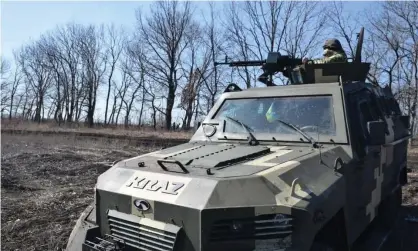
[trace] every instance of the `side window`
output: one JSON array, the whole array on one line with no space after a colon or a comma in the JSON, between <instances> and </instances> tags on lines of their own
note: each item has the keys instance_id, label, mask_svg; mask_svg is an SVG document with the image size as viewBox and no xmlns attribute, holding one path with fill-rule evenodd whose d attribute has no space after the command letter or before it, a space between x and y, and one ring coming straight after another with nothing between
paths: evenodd
<instances>
[{"instance_id":1,"label":"side window","mask_svg":"<svg viewBox=\"0 0 418 251\"><path fill-rule=\"evenodd\" d=\"M367 122L372 121L380 120L384 120L384 109L373 94L368 91L364 91L360 96L360 101L359 103L360 107L360 111L362 115L363 119L363 124L364 122L367 126Z\"/></svg>"},{"instance_id":2,"label":"side window","mask_svg":"<svg viewBox=\"0 0 418 251\"><path fill-rule=\"evenodd\" d=\"M392 98L388 100L390 111L396 115L400 115L401 113L399 106L396 102L397 101L393 98Z\"/></svg>"},{"instance_id":3,"label":"side window","mask_svg":"<svg viewBox=\"0 0 418 251\"><path fill-rule=\"evenodd\" d=\"M367 104L363 101L364 104L360 103L361 99L360 98L360 93L350 94L348 97L349 102L349 106L346 107L349 113L350 121L350 129L351 133L353 150L356 152L359 157L363 157L366 153L364 148L365 136L363 133L363 118L361 109L363 108L366 115L368 110L367 108Z\"/></svg>"},{"instance_id":4,"label":"side window","mask_svg":"<svg viewBox=\"0 0 418 251\"><path fill-rule=\"evenodd\" d=\"M377 99L373 96L370 101L369 103L369 107L370 107L373 118L373 120L377 120L381 119L382 120L384 119L383 114L381 110L381 107L377 101Z\"/></svg>"},{"instance_id":5,"label":"side window","mask_svg":"<svg viewBox=\"0 0 418 251\"><path fill-rule=\"evenodd\" d=\"M368 135L367 124L367 122L375 120L374 119L374 115L371 109L370 110L369 102L366 101L368 100L361 100L359 103L360 118L362 131L362 137L363 135L364 139L367 139Z\"/></svg>"},{"instance_id":6,"label":"side window","mask_svg":"<svg viewBox=\"0 0 418 251\"><path fill-rule=\"evenodd\" d=\"M389 116L390 114L389 106L388 106L387 102L383 97L379 97L378 100L383 110L385 116Z\"/></svg>"},{"instance_id":7,"label":"side window","mask_svg":"<svg viewBox=\"0 0 418 251\"><path fill-rule=\"evenodd\" d=\"M367 91L360 93L358 97L358 108L360 119L359 117L360 126L358 134L360 134L358 136L363 138L363 142L367 144L366 142L368 141L369 135L367 127L367 122L383 119L381 110L378 103L368 91Z\"/></svg>"},{"instance_id":8,"label":"side window","mask_svg":"<svg viewBox=\"0 0 418 251\"><path fill-rule=\"evenodd\" d=\"M369 136L367 128L367 122L383 119L385 107L382 106L375 97L374 94L366 90L353 94L350 98L350 102L351 118L353 118L351 125L351 131L353 139L353 148L360 158L366 156L365 145L367 145Z\"/></svg>"},{"instance_id":9,"label":"side window","mask_svg":"<svg viewBox=\"0 0 418 251\"><path fill-rule=\"evenodd\" d=\"M363 123L367 123L367 122L375 120L374 119L374 114L373 114L367 101L365 100L361 100L359 104L361 115L363 118Z\"/></svg>"}]
</instances>

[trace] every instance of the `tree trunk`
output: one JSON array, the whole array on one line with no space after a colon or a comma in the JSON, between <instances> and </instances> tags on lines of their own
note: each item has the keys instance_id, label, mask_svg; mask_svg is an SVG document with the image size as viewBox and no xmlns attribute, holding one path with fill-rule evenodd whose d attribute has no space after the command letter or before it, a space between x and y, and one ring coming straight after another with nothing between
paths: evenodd
<instances>
[{"instance_id":1,"label":"tree trunk","mask_svg":"<svg viewBox=\"0 0 418 251\"><path fill-rule=\"evenodd\" d=\"M34 121L39 123L38 124L42 123L41 122L41 116L43 101L43 95L40 91L37 104L35 114Z\"/></svg>"},{"instance_id":2,"label":"tree trunk","mask_svg":"<svg viewBox=\"0 0 418 251\"><path fill-rule=\"evenodd\" d=\"M10 121L12 118L12 112L13 106L14 96L12 93L10 101L9 118Z\"/></svg>"},{"instance_id":3,"label":"tree trunk","mask_svg":"<svg viewBox=\"0 0 418 251\"><path fill-rule=\"evenodd\" d=\"M93 119L94 112L93 103L93 86L94 84L92 80L90 80L88 94L88 104L87 121L88 127L93 127L94 122Z\"/></svg>"},{"instance_id":4,"label":"tree trunk","mask_svg":"<svg viewBox=\"0 0 418 251\"><path fill-rule=\"evenodd\" d=\"M145 100L145 91L143 91L143 94L142 99L140 112L139 117L138 126L141 127L142 119L143 111Z\"/></svg>"},{"instance_id":5,"label":"tree trunk","mask_svg":"<svg viewBox=\"0 0 418 251\"><path fill-rule=\"evenodd\" d=\"M113 66L108 80L108 89L106 101L105 113L105 117L104 124L108 124L107 117L109 101L111 89L111 81L113 73Z\"/></svg>"}]
</instances>

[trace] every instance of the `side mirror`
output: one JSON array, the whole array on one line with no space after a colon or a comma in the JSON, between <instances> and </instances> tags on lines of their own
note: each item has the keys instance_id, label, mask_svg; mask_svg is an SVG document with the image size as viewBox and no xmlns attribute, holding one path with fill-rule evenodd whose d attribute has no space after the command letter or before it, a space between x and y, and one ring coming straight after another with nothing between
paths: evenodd
<instances>
[{"instance_id":1,"label":"side mirror","mask_svg":"<svg viewBox=\"0 0 418 251\"><path fill-rule=\"evenodd\" d=\"M367 127L369 134L369 144L372 145L383 145L385 142L385 136L386 126L385 122L381 121L371 121L367 123Z\"/></svg>"}]
</instances>

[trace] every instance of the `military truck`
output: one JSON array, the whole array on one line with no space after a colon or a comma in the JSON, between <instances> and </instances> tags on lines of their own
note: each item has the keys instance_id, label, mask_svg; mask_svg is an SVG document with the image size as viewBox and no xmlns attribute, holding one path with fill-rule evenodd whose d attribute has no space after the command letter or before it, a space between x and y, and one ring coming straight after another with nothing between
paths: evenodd
<instances>
[{"instance_id":1,"label":"military truck","mask_svg":"<svg viewBox=\"0 0 418 251\"><path fill-rule=\"evenodd\" d=\"M240 61L226 62L231 66L261 65L264 70L263 77L270 75L269 86L242 90L235 84L229 85L217 101L189 142L121 161L98 177L94 202L82 213L68 241L67 250L213 251L232 250L247 251L304 250L353 250L370 225L377 221L389 228L394 224L401 201L401 186L406 184L407 152L409 117L403 115L390 89L366 82L370 64L361 62L361 43L359 42L356 57L345 63L319 64L302 64L302 59L295 59L272 51L264 61ZM290 85L274 86L270 77L278 71L290 79Z\"/></svg>"}]
</instances>

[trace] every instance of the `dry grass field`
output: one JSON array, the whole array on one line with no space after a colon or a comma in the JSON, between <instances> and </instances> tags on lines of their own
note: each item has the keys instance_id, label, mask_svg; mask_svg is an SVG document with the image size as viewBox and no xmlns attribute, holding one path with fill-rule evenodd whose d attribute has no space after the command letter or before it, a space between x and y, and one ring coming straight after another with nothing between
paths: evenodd
<instances>
[{"instance_id":1,"label":"dry grass field","mask_svg":"<svg viewBox=\"0 0 418 251\"><path fill-rule=\"evenodd\" d=\"M114 161L142 154L159 148L162 146L134 144L128 140L109 139L104 137L99 138L57 134L53 135L14 135L3 132L1 139L1 244L2 250L42 251L49 250L61 250L65 247L67 239L79 215L93 199L93 191L97 176L106 170ZM418 217L418 148L413 148L410 154L410 161L409 184L404 187L404 201L402 211L402 219L413 216ZM418 247L418 222L403 221L397 230L403 232L404 250L414 250L412 246Z\"/></svg>"},{"instance_id":2,"label":"dry grass field","mask_svg":"<svg viewBox=\"0 0 418 251\"><path fill-rule=\"evenodd\" d=\"M157 146L136 147L131 145L127 141L109 140L105 138L91 138L56 135L52 136L30 135L17 135L1 134L1 150L2 154L1 167L1 220L2 250L20 250L24 251L37 250L61 250L65 247L66 241L76 220L84 209L93 199L93 190L98 175L105 171L114 161L145 153L158 148Z\"/></svg>"},{"instance_id":3,"label":"dry grass field","mask_svg":"<svg viewBox=\"0 0 418 251\"><path fill-rule=\"evenodd\" d=\"M40 124L30 121L25 121L17 119L7 120L9 119L1 119L1 127L2 131L7 132L13 131L15 134L16 132L25 133L50 135L57 134L64 134L74 136L80 135L97 136L105 136L109 138L148 138L167 139L165 138L174 139L187 139L191 137L193 133L193 130L189 131L183 131L179 130L173 131L168 131L162 128L155 130L151 127L144 127L130 126L126 127L122 125L102 125L98 124L93 128L87 128L83 123L64 124L60 126L55 122L45 122Z\"/></svg>"}]
</instances>

